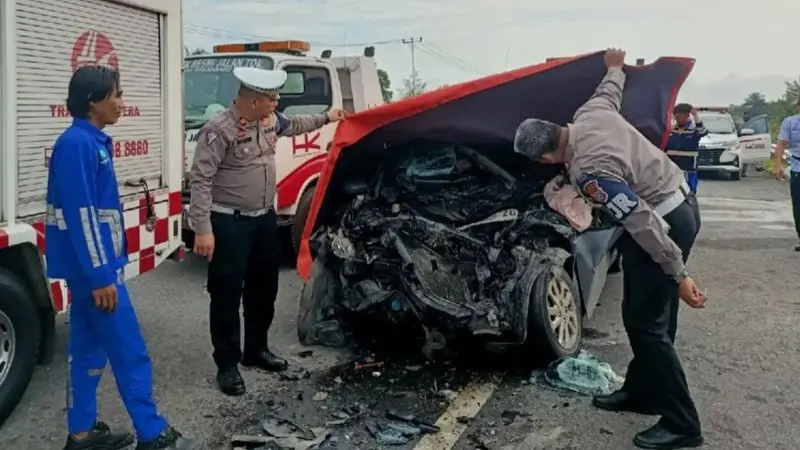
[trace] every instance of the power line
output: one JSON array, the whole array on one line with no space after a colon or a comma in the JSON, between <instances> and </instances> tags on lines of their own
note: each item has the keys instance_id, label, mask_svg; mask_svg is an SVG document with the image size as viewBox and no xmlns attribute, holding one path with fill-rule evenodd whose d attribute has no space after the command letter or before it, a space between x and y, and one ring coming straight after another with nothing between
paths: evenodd
<instances>
[{"instance_id":1,"label":"power line","mask_svg":"<svg viewBox=\"0 0 800 450\"><path fill-rule=\"evenodd\" d=\"M468 71L480 74L485 74L486 72L481 68L455 56L452 54L429 42L426 42L425 46L427 50L439 58L447 61L452 64L460 67Z\"/></svg>"},{"instance_id":2,"label":"power line","mask_svg":"<svg viewBox=\"0 0 800 450\"><path fill-rule=\"evenodd\" d=\"M482 71L471 65L463 63L458 60L451 59L448 55L437 52L433 50L426 46L420 46L419 50L437 60L452 67L471 73L479 75L485 75L486 73Z\"/></svg>"},{"instance_id":3,"label":"power line","mask_svg":"<svg viewBox=\"0 0 800 450\"><path fill-rule=\"evenodd\" d=\"M422 37L411 37L407 39L402 39L402 43L405 44L410 45L411 53L412 77L412 92L415 96L417 92L417 75L415 61L415 44L422 43Z\"/></svg>"},{"instance_id":4,"label":"power line","mask_svg":"<svg viewBox=\"0 0 800 450\"><path fill-rule=\"evenodd\" d=\"M227 30L191 24L184 24L184 31L189 34L207 36L228 39L242 39L256 41L260 41L264 40L275 41L284 40L273 37L234 32ZM339 47L362 46L380 45L396 43L401 43L402 39L387 40L356 43L332 43L316 41L308 41L310 45L329 47Z\"/></svg>"}]
</instances>

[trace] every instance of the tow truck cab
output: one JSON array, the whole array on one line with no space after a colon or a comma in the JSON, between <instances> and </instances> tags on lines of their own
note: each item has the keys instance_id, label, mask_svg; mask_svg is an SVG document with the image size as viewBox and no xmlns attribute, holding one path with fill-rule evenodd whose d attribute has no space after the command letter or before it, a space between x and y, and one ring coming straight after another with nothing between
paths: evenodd
<instances>
[{"instance_id":1,"label":"tow truck cab","mask_svg":"<svg viewBox=\"0 0 800 450\"><path fill-rule=\"evenodd\" d=\"M207 121L219 112L227 108L239 89L239 83L232 72L235 67L250 67L285 70L288 75L287 82L281 90L278 111L288 116L303 114L323 113L333 108L342 108L352 113L383 104L373 47L366 47L362 56L331 57L331 50L324 50L320 57L307 56L310 44L299 41L280 41L242 44L215 45L213 53L186 57L184 67L185 113L185 176L183 198L185 213L188 209L190 171L198 132ZM314 187L324 165L327 151L337 125L333 122L319 130L296 137L278 139L276 150L277 191L275 206L280 226L290 227L292 244L296 252L313 196ZM184 232L186 244L191 248L193 233L187 228Z\"/></svg>"}]
</instances>

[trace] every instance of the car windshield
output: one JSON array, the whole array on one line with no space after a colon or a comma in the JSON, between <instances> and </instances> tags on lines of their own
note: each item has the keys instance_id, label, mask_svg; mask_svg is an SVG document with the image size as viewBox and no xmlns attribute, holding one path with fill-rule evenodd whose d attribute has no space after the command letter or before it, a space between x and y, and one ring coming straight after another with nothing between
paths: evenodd
<instances>
[{"instance_id":1,"label":"car windshield","mask_svg":"<svg viewBox=\"0 0 800 450\"><path fill-rule=\"evenodd\" d=\"M733 122L730 118L722 116L701 116L704 127L707 129L709 133L722 134L735 134L735 127Z\"/></svg>"},{"instance_id":2,"label":"car windshield","mask_svg":"<svg viewBox=\"0 0 800 450\"><path fill-rule=\"evenodd\" d=\"M184 80L184 97L185 119L188 127L199 126L212 117L219 111L227 107L237 93L240 84L233 74L233 68L240 67L252 67L270 70L274 65L273 60L265 56L210 56L206 57L188 59L185 61Z\"/></svg>"}]
</instances>

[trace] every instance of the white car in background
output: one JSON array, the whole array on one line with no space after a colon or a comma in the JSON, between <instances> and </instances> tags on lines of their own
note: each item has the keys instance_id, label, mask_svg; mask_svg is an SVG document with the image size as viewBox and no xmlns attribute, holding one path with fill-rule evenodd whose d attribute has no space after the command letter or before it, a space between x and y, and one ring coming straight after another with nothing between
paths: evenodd
<instances>
[{"instance_id":1,"label":"white car in background","mask_svg":"<svg viewBox=\"0 0 800 450\"><path fill-rule=\"evenodd\" d=\"M709 134L702 138L699 143L698 170L706 172L727 172L733 180L737 180L746 175L749 168L755 168L770 159L770 148L771 140L768 120L766 115L755 116L743 124L741 128L737 131L736 125L726 108L698 108L700 118Z\"/></svg>"}]
</instances>

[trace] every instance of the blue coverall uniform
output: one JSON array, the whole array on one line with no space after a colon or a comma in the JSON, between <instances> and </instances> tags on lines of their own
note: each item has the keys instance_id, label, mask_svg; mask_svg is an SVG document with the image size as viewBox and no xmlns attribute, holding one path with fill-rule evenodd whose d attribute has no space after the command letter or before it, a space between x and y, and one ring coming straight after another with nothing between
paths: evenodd
<instances>
[{"instance_id":1,"label":"blue coverall uniform","mask_svg":"<svg viewBox=\"0 0 800 450\"><path fill-rule=\"evenodd\" d=\"M697 160L699 149L699 143L700 139L708 134L708 132L701 122L694 123L691 119L683 126L676 124L673 128L666 147L668 155L685 173L686 179L691 191L696 194L698 185Z\"/></svg>"},{"instance_id":2,"label":"blue coverall uniform","mask_svg":"<svg viewBox=\"0 0 800 450\"><path fill-rule=\"evenodd\" d=\"M69 433L75 434L91 430L97 419L96 391L106 365L109 360L121 396L133 423L139 442L154 441L167 426L167 421L159 415L152 394L152 366L130 297L124 282L123 270L128 261L122 211L112 157L112 138L86 120L75 118L72 125L56 140L50 162L47 197L46 236L46 257L48 277L66 280L71 295L67 408ZM111 285L116 285L118 304L113 312L104 312L95 306L92 291Z\"/></svg>"}]
</instances>

